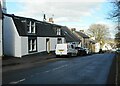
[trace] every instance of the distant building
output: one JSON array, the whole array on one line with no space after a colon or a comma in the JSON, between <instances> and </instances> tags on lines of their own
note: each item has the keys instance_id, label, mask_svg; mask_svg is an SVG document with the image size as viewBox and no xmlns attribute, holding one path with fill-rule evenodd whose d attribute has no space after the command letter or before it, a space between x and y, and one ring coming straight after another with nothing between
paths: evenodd
<instances>
[{"instance_id":1,"label":"distant building","mask_svg":"<svg viewBox=\"0 0 120 86\"><path fill-rule=\"evenodd\" d=\"M111 44L105 43L102 48L103 51L112 50L112 47L109 45Z\"/></svg>"},{"instance_id":2,"label":"distant building","mask_svg":"<svg viewBox=\"0 0 120 86\"><path fill-rule=\"evenodd\" d=\"M81 43L81 39L73 33L72 32L68 27L64 26L63 28L62 26L62 35L65 36L66 42L66 43L73 44L76 46L74 47L79 47L77 46Z\"/></svg>"},{"instance_id":3,"label":"distant building","mask_svg":"<svg viewBox=\"0 0 120 86\"><path fill-rule=\"evenodd\" d=\"M71 30L75 35L79 37L80 40L81 38L81 43L80 47L87 48L89 48L89 36L82 32L85 32L83 30L79 31L75 31L77 30L74 28L71 29Z\"/></svg>"},{"instance_id":4,"label":"distant building","mask_svg":"<svg viewBox=\"0 0 120 86\"><path fill-rule=\"evenodd\" d=\"M96 43L95 46L95 53L98 53L100 49L100 43Z\"/></svg>"}]
</instances>

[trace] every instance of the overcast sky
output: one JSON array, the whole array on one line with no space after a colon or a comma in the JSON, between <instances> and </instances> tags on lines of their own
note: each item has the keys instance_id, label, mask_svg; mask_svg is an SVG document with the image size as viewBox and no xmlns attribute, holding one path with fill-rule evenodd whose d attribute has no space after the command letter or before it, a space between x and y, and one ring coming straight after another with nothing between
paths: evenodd
<instances>
[{"instance_id":1,"label":"overcast sky","mask_svg":"<svg viewBox=\"0 0 120 86\"><path fill-rule=\"evenodd\" d=\"M102 23L108 25L109 28L111 28L110 31L113 32L112 26L113 28L113 22L107 19L109 13L111 9L111 5L108 0L6 0L7 2L7 11L8 13L17 15L27 17L33 18L39 20L43 21L43 14L46 14L46 17L47 19L53 16L54 20L55 23L58 24L65 26L67 26L71 28L76 28L77 30L84 29L88 29L91 24L98 23Z\"/></svg>"}]
</instances>

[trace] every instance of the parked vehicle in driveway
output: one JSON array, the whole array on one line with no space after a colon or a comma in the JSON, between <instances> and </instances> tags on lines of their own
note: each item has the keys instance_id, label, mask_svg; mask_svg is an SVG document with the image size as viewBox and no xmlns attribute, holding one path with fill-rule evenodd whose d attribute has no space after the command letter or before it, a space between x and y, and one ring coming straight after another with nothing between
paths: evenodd
<instances>
[{"instance_id":1,"label":"parked vehicle in driveway","mask_svg":"<svg viewBox=\"0 0 120 86\"><path fill-rule=\"evenodd\" d=\"M56 46L56 50L55 51L56 57L63 56L77 56L77 54L78 52L72 44L57 44Z\"/></svg>"},{"instance_id":2,"label":"parked vehicle in driveway","mask_svg":"<svg viewBox=\"0 0 120 86\"><path fill-rule=\"evenodd\" d=\"M86 49L81 47L75 47L75 48L78 52L79 53L76 55L80 56L88 54L87 53Z\"/></svg>"},{"instance_id":3,"label":"parked vehicle in driveway","mask_svg":"<svg viewBox=\"0 0 120 86\"><path fill-rule=\"evenodd\" d=\"M90 54L89 49L88 48L84 48L86 52L86 54Z\"/></svg>"},{"instance_id":4,"label":"parked vehicle in driveway","mask_svg":"<svg viewBox=\"0 0 120 86\"><path fill-rule=\"evenodd\" d=\"M117 49L116 52L119 53L120 53L120 49Z\"/></svg>"}]
</instances>

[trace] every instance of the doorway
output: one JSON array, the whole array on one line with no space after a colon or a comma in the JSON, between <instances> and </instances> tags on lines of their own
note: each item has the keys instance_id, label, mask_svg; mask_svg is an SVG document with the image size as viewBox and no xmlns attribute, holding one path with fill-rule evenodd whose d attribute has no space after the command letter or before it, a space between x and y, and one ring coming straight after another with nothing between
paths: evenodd
<instances>
[{"instance_id":1,"label":"doorway","mask_svg":"<svg viewBox=\"0 0 120 86\"><path fill-rule=\"evenodd\" d=\"M50 53L50 39L48 37L46 40L46 49L47 53Z\"/></svg>"}]
</instances>

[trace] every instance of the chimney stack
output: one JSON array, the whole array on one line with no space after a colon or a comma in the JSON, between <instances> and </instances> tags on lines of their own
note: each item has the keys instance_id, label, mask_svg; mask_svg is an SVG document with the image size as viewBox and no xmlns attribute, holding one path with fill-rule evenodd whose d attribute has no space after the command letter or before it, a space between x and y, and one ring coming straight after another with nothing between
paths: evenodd
<instances>
[{"instance_id":1,"label":"chimney stack","mask_svg":"<svg viewBox=\"0 0 120 86\"><path fill-rule=\"evenodd\" d=\"M84 30L80 30L80 32L84 33Z\"/></svg>"},{"instance_id":2,"label":"chimney stack","mask_svg":"<svg viewBox=\"0 0 120 86\"><path fill-rule=\"evenodd\" d=\"M0 19L2 19L2 11L1 2L0 5Z\"/></svg>"},{"instance_id":3,"label":"chimney stack","mask_svg":"<svg viewBox=\"0 0 120 86\"><path fill-rule=\"evenodd\" d=\"M73 32L76 31L76 28L71 28L72 33Z\"/></svg>"},{"instance_id":4,"label":"chimney stack","mask_svg":"<svg viewBox=\"0 0 120 86\"><path fill-rule=\"evenodd\" d=\"M55 23L54 22L53 18L49 18L49 22L51 23Z\"/></svg>"},{"instance_id":5,"label":"chimney stack","mask_svg":"<svg viewBox=\"0 0 120 86\"><path fill-rule=\"evenodd\" d=\"M6 0L0 0L2 11L3 13L7 13L6 2Z\"/></svg>"}]
</instances>

